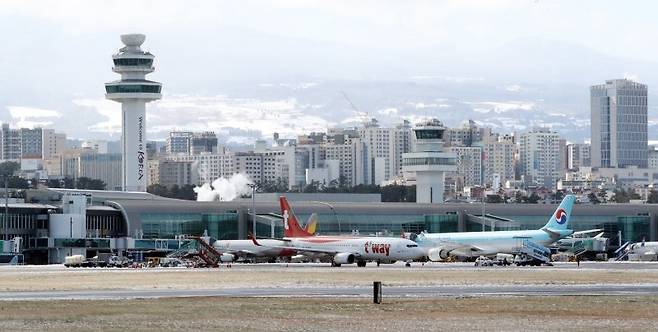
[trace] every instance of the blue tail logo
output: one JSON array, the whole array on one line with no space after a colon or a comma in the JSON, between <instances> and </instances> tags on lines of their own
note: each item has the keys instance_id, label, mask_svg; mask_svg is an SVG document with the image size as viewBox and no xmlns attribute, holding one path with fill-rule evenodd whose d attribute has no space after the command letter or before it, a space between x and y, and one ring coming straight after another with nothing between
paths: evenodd
<instances>
[{"instance_id":1,"label":"blue tail logo","mask_svg":"<svg viewBox=\"0 0 658 332\"><path fill-rule=\"evenodd\" d=\"M560 208L557 209L555 216L556 222L561 225L565 223L566 223L567 219L566 211L564 209Z\"/></svg>"},{"instance_id":2,"label":"blue tail logo","mask_svg":"<svg viewBox=\"0 0 658 332\"><path fill-rule=\"evenodd\" d=\"M572 210L573 205L576 199L574 195L566 195L560 204L555 211L551 216L546 224L543 228L551 230L568 230L569 221Z\"/></svg>"}]
</instances>

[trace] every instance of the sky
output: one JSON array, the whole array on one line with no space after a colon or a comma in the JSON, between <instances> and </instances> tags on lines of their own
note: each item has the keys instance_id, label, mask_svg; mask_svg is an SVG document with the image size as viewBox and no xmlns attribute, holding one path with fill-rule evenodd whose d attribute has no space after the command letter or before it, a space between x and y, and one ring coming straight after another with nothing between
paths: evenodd
<instances>
[{"instance_id":1,"label":"sky","mask_svg":"<svg viewBox=\"0 0 658 332\"><path fill-rule=\"evenodd\" d=\"M535 125L558 126L561 122L580 123L578 127L563 129L576 139L586 139L588 123L580 120L589 109L588 86L612 78L627 77L650 85L650 103L658 82L657 44L653 41L658 34L657 1L528 1L524 0L476 1L157 1L57 1L3 0L0 6L0 45L0 120L15 126L49 126L76 138L118 139L120 134L120 104L104 100L103 83L119 78L111 69L111 55L120 47L119 34L137 32L148 35L144 47L156 55L156 71L147 78L163 82L163 100L149 104L147 125L150 138L162 139L167 131L176 129L213 130L238 144L278 132L288 136L338 125L355 112L341 96L345 91L363 113L384 118L385 123L431 115L456 122L459 118L446 110L459 110L465 116L478 115L483 123L499 124L502 130L523 130ZM650 120L658 124L658 110L650 106ZM406 105L436 105L431 107L406 107ZM520 105L501 109L500 105ZM514 116L501 116L511 110Z\"/></svg>"}]
</instances>

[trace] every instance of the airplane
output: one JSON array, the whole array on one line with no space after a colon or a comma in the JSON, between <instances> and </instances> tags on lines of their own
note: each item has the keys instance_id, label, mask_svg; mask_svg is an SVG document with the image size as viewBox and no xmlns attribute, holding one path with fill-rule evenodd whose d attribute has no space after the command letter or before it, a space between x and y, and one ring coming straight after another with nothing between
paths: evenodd
<instances>
[{"instance_id":1,"label":"airplane","mask_svg":"<svg viewBox=\"0 0 658 332\"><path fill-rule=\"evenodd\" d=\"M629 253L640 254L650 253L654 253L658 252L658 242L652 241L654 242L645 241L641 241L643 242L638 242L630 244L626 249Z\"/></svg>"},{"instance_id":2,"label":"airplane","mask_svg":"<svg viewBox=\"0 0 658 332\"><path fill-rule=\"evenodd\" d=\"M512 253L523 244L530 245L534 244L546 247L557 241L573 234L573 230L568 228L570 216L575 199L574 195L566 195L545 226L537 230L504 231L478 232L434 233L420 233L415 240L425 250L430 261L442 261L447 259L451 256L469 258L483 256L491 256L501 253Z\"/></svg>"},{"instance_id":3,"label":"airplane","mask_svg":"<svg viewBox=\"0 0 658 332\"><path fill-rule=\"evenodd\" d=\"M262 241L265 246L257 246L250 240L218 240L213 243L213 247L220 253L220 261L224 263L229 263L234 262L242 258L268 258L272 261L279 257L301 258L295 250L280 249L275 247L285 245L282 241L274 239L266 239ZM299 238L314 236L317 225L317 216L314 212L309 218L305 227L293 231L284 227L284 236L301 237ZM284 224L287 217L284 214Z\"/></svg>"},{"instance_id":4,"label":"airplane","mask_svg":"<svg viewBox=\"0 0 658 332\"><path fill-rule=\"evenodd\" d=\"M365 267L367 261L384 261L399 260L406 261L409 267L410 261L424 257L426 253L415 242L404 238L390 237L357 237L335 236L314 236L287 236L280 240L284 244L272 246L254 237L250 236L255 245L263 247L276 248L284 250L293 250L299 253L308 254L323 254L332 257L332 266L338 267L344 264L352 264L356 262L358 267ZM290 234L307 234L299 225L293 211L285 197L281 195L280 202L284 224L284 229Z\"/></svg>"}]
</instances>

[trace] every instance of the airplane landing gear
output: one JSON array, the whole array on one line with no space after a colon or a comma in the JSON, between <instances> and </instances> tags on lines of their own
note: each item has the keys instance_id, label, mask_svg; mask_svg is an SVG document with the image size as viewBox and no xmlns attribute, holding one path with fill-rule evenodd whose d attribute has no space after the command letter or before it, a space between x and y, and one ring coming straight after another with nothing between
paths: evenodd
<instances>
[{"instance_id":1,"label":"airplane landing gear","mask_svg":"<svg viewBox=\"0 0 658 332\"><path fill-rule=\"evenodd\" d=\"M360 267L365 267L366 265L366 261L357 261L357 266Z\"/></svg>"}]
</instances>

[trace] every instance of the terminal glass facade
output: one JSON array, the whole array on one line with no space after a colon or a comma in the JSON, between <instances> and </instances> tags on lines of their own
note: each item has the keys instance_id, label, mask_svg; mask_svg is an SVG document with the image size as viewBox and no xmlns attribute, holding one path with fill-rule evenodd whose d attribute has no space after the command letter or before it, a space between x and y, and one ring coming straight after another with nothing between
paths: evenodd
<instances>
[{"instance_id":1,"label":"terminal glass facade","mask_svg":"<svg viewBox=\"0 0 658 332\"><path fill-rule=\"evenodd\" d=\"M208 214L186 213L145 213L140 215L144 237L150 239L173 239L177 235L201 236L207 230L210 237L217 239L238 239L238 213Z\"/></svg>"},{"instance_id":2,"label":"terminal glass facade","mask_svg":"<svg viewBox=\"0 0 658 332\"><path fill-rule=\"evenodd\" d=\"M455 214L431 215L374 215L352 214L318 214L318 219L317 232L320 234L343 234L357 231L361 235L390 234L399 234L401 231L415 233L419 233L425 230L429 232L440 232L457 231L458 216ZM305 221L308 219L309 215L299 215L299 221Z\"/></svg>"}]
</instances>

